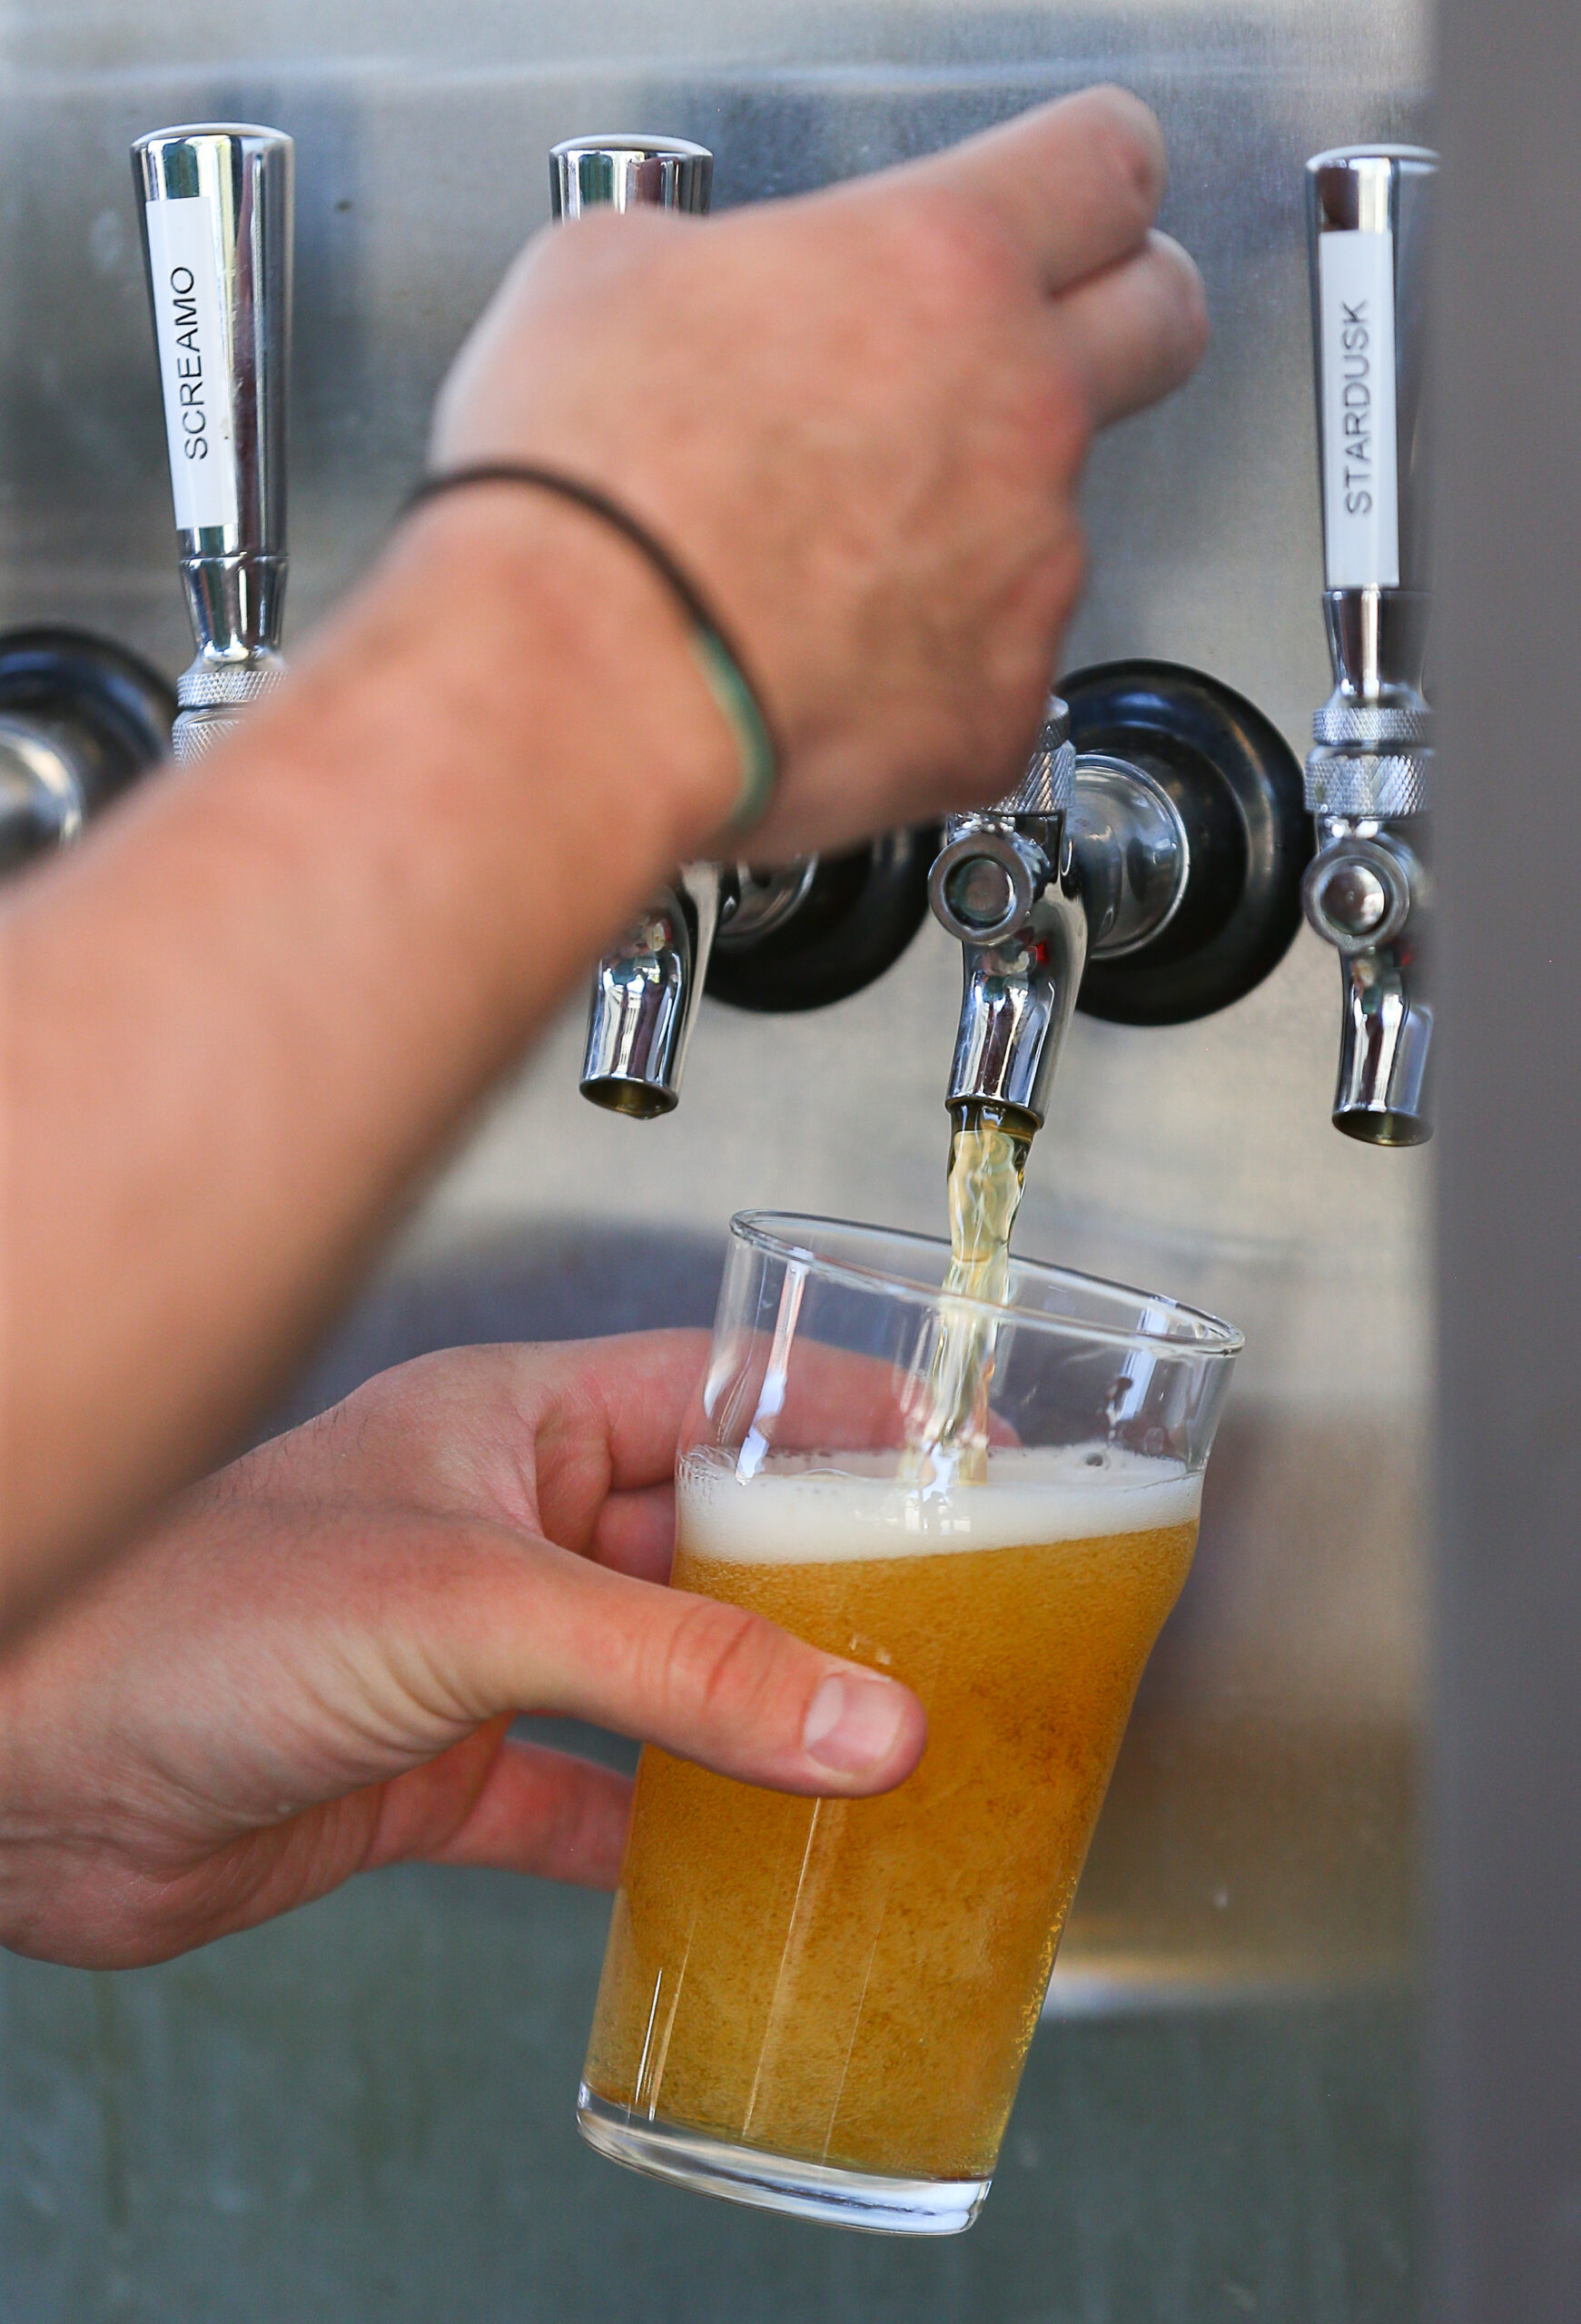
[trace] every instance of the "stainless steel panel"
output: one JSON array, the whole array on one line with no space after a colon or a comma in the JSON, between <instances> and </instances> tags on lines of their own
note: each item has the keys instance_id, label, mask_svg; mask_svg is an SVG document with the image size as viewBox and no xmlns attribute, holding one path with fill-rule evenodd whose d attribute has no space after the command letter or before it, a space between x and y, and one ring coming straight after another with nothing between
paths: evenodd
<instances>
[{"instance_id":1,"label":"stainless steel panel","mask_svg":"<svg viewBox=\"0 0 1581 2324\"><path fill-rule=\"evenodd\" d=\"M875 167L1098 76L1122 79L1158 106L1175 157L1166 221L1203 262L1216 335L1200 378L1169 407L1118 428L1095 453L1087 496L1094 567L1066 665L1138 652L1196 663L1251 695L1304 753L1310 709L1328 693L1300 172L1309 153L1345 139L1425 137L1425 2L1065 6L697 5L418 6L413 0L167 1L156 11L11 0L0 205L0 615L88 622L179 668L187 654L125 150L138 131L202 114L270 120L298 142L299 252L292 497L295 635L357 578L420 464L429 402L451 353L522 235L547 220L547 146L579 130L652 126L713 148L717 207ZM1042 2250L1035 2205L952 2277L834 2275L750 2313L949 2316L1398 2318L1410 2309L1408 2047L1398 1996L1409 1973L1415 1763L1421 1700L1421 1450L1427 1374L1427 1157L1354 1148L1329 1128L1335 1036L1331 957L1308 934L1262 990L1215 1020L1153 1032L1075 1020L1018 1234L1024 1248L1152 1283L1230 1314L1250 1334L1191 1583L1151 1672L1056 1977L1028 2185L1065 2188ZM936 1227L943 1217L944 1092L958 1001L958 954L931 922L879 993L775 1026L706 1006L677 1114L648 1125L598 1115L577 1098L581 1002L501 1094L390 1261L395 1282L455 1267L479 1241L577 1213L665 1233L715 1232L743 1204L798 1206ZM1240 2155L1247 2215L1214 2241L1196 2158ZM1161 2178L1131 2215L1121 2120L1147 2119ZM1135 2080L1105 2083L1081 2015L1097 2010L1117 2058L1135 2033ZM232 1954L242 1984L303 1955L291 1933ZM1158 2013L1217 1994L1295 2012L1275 2020ZM1088 2133L1114 2140L1114 2173L1082 2178ZM440 2118L466 2102L422 2052ZM433 1935L432 1991L444 1988L450 1936ZM321 1925L361 1929L354 1899Z\"/></svg>"},{"instance_id":2,"label":"stainless steel panel","mask_svg":"<svg viewBox=\"0 0 1581 2324\"><path fill-rule=\"evenodd\" d=\"M1581 677L1576 641L1577 541L1581 541L1581 18L1568 0L1544 0L1508 17L1451 0L1444 10L1446 232L1440 312L1445 492L1439 504L1443 586L1442 779L1443 1196L1438 1232L1440 1415L1434 1604L1432 2271L1426 2311L1444 2324L1570 2324L1581 2297L1581 1856L1576 1828L1581 1771L1581 791L1576 771ZM1495 799L1499 830L1523 833L1520 879L1495 874L1489 845Z\"/></svg>"}]
</instances>

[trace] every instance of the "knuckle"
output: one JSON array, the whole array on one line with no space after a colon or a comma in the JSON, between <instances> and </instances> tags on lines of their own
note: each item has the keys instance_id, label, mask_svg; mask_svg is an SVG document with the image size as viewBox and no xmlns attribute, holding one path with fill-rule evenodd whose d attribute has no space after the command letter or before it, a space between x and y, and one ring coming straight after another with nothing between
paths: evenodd
<instances>
[{"instance_id":1,"label":"knuckle","mask_svg":"<svg viewBox=\"0 0 1581 2324\"><path fill-rule=\"evenodd\" d=\"M1112 195L1132 208L1142 223L1151 219L1161 198L1165 182L1165 157L1161 133L1152 112L1131 93L1113 85L1087 92L1088 128L1095 167Z\"/></svg>"},{"instance_id":2,"label":"knuckle","mask_svg":"<svg viewBox=\"0 0 1581 2324\"><path fill-rule=\"evenodd\" d=\"M736 1724L766 1702L773 1690L776 1633L760 1615L698 1598L674 1625L667 1647L656 1692L667 1717L677 1723L715 1725Z\"/></svg>"}]
</instances>

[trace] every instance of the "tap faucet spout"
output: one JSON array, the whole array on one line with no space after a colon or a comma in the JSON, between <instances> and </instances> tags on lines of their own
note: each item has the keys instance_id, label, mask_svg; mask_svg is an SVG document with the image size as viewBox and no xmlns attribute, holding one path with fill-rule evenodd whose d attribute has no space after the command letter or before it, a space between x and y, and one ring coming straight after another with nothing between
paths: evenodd
<instances>
[{"instance_id":1,"label":"tap faucet spout","mask_svg":"<svg viewBox=\"0 0 1581 2324\"><path fill-rule=\"evenodd\" d=\"M1057 879L1052 881L1035 915L1004 944L964 947L963 1001L945 1105L953 1113L989 1105L1026 1119L1034 1129L1044 1127L1051 1090L1074 1008L1086 951L1086 919L1079 900L1066 893Z\"/></svg>"},{"instance_id":2,"label":"tap faucet spout","mask_svg":"<svg viewBox=\"0 0 1581 2324\"><path fill-rule=\"evenodd\" d=\"M717 865L700 863L683 866L671 882L656 892L623 939L602 956L594 976L581 1093L608 1110L651 1120L673 1110L677 1103L686 1054L703 988L704 970L717 927L724 883Z\"/></svg>"},{"instance_id":3,"label":"tap faucet spout","mask_svg":"<svg viewBox=\"0 0 1581 2324\"><path fill-rule=\"evenodd\" d=\"M1340 1056L1333 1119L1343 1133L1378 1146L1408 1146L1423 1143L1428 1134L1423 1098L1433 1024L1433 1010L1422 996L1408 948L1395 943L1344 956Z\"/></svg>"},{"instance_id":4,"label":"tap faucet spout","mask_svg":"<svg viewBox=\"0 0 1581 2324\"><path fill-rule=\"evenodd\" d=\"M1065 704L1052 697L1026 774L1018 789L991 811L952 817L930 875L929 894L934 916L963 945L963 999L946 1098L952 1113L984 1105L1008 1110L1041 1129L1086 960L1089 928L1067 827L1072 804L1075 760Z\"/></svg>"},{"instance_id":5,"label":"tap faucet spout","mask_svg":"<svg viewBox=\"0 0 1581 2324\"><path fill-rule=\"evenodd\" d=\"M1339 1059L1332 1119L1337 1129L1362 1142L1390 1147L1423 1144L1430 1134L1426 1101L1433 1020L1423 970L1424 938L1430 903L1430 881L1421 855L1420 818L1413 830L1415 847L1400 835L1400 825L1379 819L1320 817L1321 845L1307 872L1302 897L1309 921L1340 954L1342 996Z\"/></svg>"},{"instance_id":6,"label":"tap faucet spout","mask_svg":"<svg viewBox=\"0 0 1581 2324\"><path fill-rule=\"evenodd\" d=\"M1019 789L990 811L952 818L928 883L934 916L963 946L963 999L946 1101L951 1111L993 1107L1021 1115L1029 1137L1042 1126L1073 1009L1134 1024L1177 1024L1231 1004L1260 983L1283 955L1299 923L1299 879L1312 848L1299 763L1274 726L1250 703L1205 674L1141 660L1073 674L1048 703L1036 749Z\"/></svg>"}]
</instances>

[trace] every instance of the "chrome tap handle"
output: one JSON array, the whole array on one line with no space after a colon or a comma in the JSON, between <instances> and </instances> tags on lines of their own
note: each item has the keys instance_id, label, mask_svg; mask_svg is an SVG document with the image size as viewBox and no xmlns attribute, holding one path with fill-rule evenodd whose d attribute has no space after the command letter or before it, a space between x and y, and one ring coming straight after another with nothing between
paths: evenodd
<instances>
[{"instance_id":1,"label":"chrome tap handle","mask_svg":"<svg viewBox=\"0 0 1581 2324\"><path fill-rule=\"evenodd\" d=\"M200 757L284 671L278 649L286 574L286 437L291 303L293 145L288 135L262 127L207 123L166 129L137 139L133 151L164 406L181 567L198 652L180 683L173 751L177 758Z\"/></svg>"},{"instance_id":2,"label":"chrome tap handle","mask_svg":"<svg viewBox=\"0 0 1581 2324\"><path fill-rule=\"evenodd\" d=\"M1345 1134L1374 1145L1415 1145L1430 1136L1427 1098L1433 1022L1422 958L1430 897L1425 841L1432 769L1431 714L1422 688L1430 609L1427 439L1428 274L1438 160L1424 148L1358 146L1319 153L1306 165L1325 566L1325 614L1335 689L1315 716L1305 791L1320 844L1302 883L1308 921L1341 956L1342 1004L1339 1063L1332 1120Z\"/></svg>"},{"instance_id":3,"label":"chrome tap handle","mask_svg":"<svg viewBox=\"0 0 1581 2324\"><path fill-rule=\"evenodd\" d=\"M1429 606L1426 396L1428 251L1437 172L1436 156L1414 147L1355 147L1320 153L1307 164L1308 216L1325 562L1325 612L1336 687L1314 722L1315 750L1309 766L1309 803L1318 814L1388 815L1415 812L1426 805L1430 767L1430 716L1421 690Z\"/></svg>"},{"instance_id":4,"label":"chrome tap handle","mask_svg":"<svg viewBox=\"0 0 1581 2324\"><path fill-rule=\"evenodd\" d=\"M1435 153L1422 148L1358 146L1319 153L1307 163L1308 212L1328 585L1330 589L1366 587L1424 589L1428 586L1424 391L1428 243L1438 164Z\"/></svg>"},{"instance_id":5,"label":"chrome tap handle","mask_svg":"<svg viewBox=\"0 0 1581 2324\"><path fill-rule=\"evenodd\" d=\"M654 1118L675 1108L687 1050L704 987L713 940L725 905L735 903L736 891L714 864L681 866L671 883L657 892L623 940L606 952L594 976L580 1086L582 1095L604 1108L638 1118ZM713 162L709 151L685 139L612 133L566 140L550 150L551 209L556 221L578 217L593 208L664 207L700 215L710 204Z\"/></svg>"},{"instance_id":6,"label":"chrome tap handle","mask_svg":"<svg viewBox=\"0 0 1581 2324\"><path fill-rule=\"evenodd\" d=\"M550 153L551 211L556 221L576 217L593 208L612 208L623 212L640 207L658 207L696 214L707 213L711 201L713 158L709 150L685 139L616 134L568 139L553 147Z\"/></svg>"}]
</instances>

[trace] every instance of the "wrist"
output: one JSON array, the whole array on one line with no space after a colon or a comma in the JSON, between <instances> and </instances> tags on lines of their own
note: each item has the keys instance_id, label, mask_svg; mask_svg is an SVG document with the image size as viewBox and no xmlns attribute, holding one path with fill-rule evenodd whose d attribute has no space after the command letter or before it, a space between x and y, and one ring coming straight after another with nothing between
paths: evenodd
<instances>
[{"instance_id":1,"label":"wrist","mask_svg":"<svg viewBox=\"0 0 1581 2324\"><path fill-rule=\"evenodd\" d=\"M522 809L552 802L556 823L580 812L618 882L623 858L637 858L636 886L697 853L730 819L741 794L741 744L708 680L693 625L664 580L635 546L590 511L532 487L506 483L472 485L415 508L404 521L386 561L385 581L426 634L420 658L441 699L469 695L469 724L497 753Z\"/></svg>"}]
</instances>

